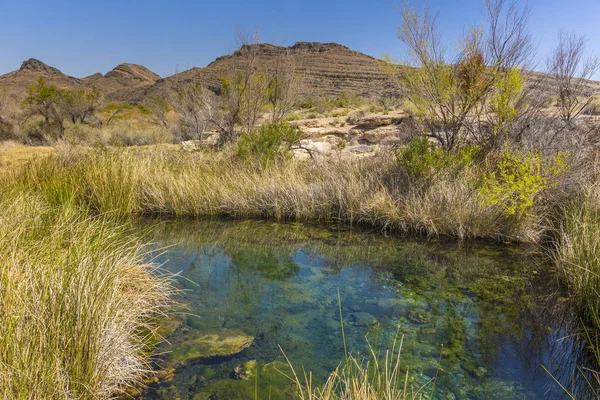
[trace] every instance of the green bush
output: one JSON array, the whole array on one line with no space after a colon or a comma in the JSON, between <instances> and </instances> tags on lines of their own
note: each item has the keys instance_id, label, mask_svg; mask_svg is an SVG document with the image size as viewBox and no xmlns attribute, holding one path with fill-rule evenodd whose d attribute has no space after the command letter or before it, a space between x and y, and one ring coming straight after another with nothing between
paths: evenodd
<instances>
[{"instance_id":1,"label":"green bush","mask_svg":"<svg viewBox=\"0 0 600 400\"><path fill-rule=\"evenodd\" d=\"M448 152L439 147L435 146L426 136L414 140L406 147L397 153L397 160L401 167L411 176L417 179L430 177L439 171L451 167L457 169L461 169L472 163L479 150L478 146L468 145L457 152L453 153Z\"/></svg>"},{"instance_id":2,"label":"green bush","mask_svg":"<svg viewBox=\"0 0 600 400\"><path fill-rule=\"evenodd\" d=\"M291 146L299 140L302 132L297 128L286 123L269 123L262 126L250 134L244 134L238 142L237 149L237 154L240 158L248 160L253 159L257 160L262 164L267 164L276 160L290 157Z\"/></svg>"},{"instance_id":3,"label":"green bush","mask_svg":"<svg viewBox=\"0 0 600 400\"><path fill-rule=\"evenodd\" d=\"M568 155L564 153L558 153L549 158L543 158L539 151L522 151L518 149L512 149L508 146L502 151L501 159L497 166L496 170L488 173L484 176L483 183L479 190L481 201L486 205L499 205L506 215L526 216L535 203L538 194L557 185L557 179L560 174L568 171Z\"/></svg>"}]
</instances>

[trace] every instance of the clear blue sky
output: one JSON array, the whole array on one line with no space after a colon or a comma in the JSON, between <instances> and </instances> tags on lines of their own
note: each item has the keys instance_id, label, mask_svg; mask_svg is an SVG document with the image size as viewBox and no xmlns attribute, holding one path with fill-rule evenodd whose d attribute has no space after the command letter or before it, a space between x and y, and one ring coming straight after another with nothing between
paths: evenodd
<instances>
[{"instance_id":1,"label":"clear blue sky","mask_svg":"<svg viewBox=\"0 0 600 400\"><path fill-rule=\"evenodd\" d=\"M217 57L233 50L236 30L259 30L262 41L290 45L298 41L337 42L375 57L388 53L397 59L403 55L403 48L396 35L399 18L395 8L402 0L307 0L299 1L247 0L243 1L157 0L0 0L0 74L18 69L23 60L33 57L76 77L83 77L96 72L105 73L121 62L141 63L163 77L195 66L203 67ZM543 55L551 48L560 30L575 31L588 37L588 49L600 55L600 0L530 0L532 15L530 27L539 45L539 54ZM430 9L439 12L439 23L444 36L451 42L461 33L464 24L477 24L483 18L483 0L446 1L429 0ZM414 7L420 7L424 2L411 0Z\"/></svg>"}]
</instances>

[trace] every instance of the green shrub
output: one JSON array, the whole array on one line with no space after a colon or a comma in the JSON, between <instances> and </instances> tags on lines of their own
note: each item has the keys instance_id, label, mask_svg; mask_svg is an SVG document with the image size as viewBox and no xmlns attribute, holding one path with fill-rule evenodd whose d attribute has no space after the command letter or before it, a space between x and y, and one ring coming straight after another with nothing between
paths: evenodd
<instances>
[{"instance_id":1,"label":"green shrub","mask_svg":"<svg viewBox=\"0 0 600 400\"><path fill-rule=\"evenodd\" d=\"M456 153L451 153L446 151L430 142L428 138L423 136L414 140L405 148L397 153L397 160L401 167L411 176L417 179L430 177L437 172L450 167L458 169L464 168L471 163L479 151L478 146L468 145Z\"/></svg>"},{"instance_id":2,"label":"green shrub","mask_svg":"<svg viewBox=\"0 0 600 400\"><path fill-rule=\"evenodd\" d=\"M237 151L237 155L243 159L256 159L262 164L266 164L282 158L288 158L290 155L291 146L299 140L302 132L297 128L286 123L269 123L262 126L250 134L244 134L238 142Z\"/></svg>"},{"instance_id":3,"label":"green shrub","mask_svg":"<svg viewBox=\"0 0 600 400\"><path fill-rule=\"evenodd\" d=\"M526 216L535 203L535 199L541 192L556 186L558 176L568 170L568 155L561 153L554 154L551 158L545 159L539 151L522 151L518 149L512 149L507 146L502 152L501 159L495 171L490 172L485 175L479 191L481 201L486 205L499 205L506 215Z\"/></svg>"},{"instance_id":4,"label":"green shrub","mask_svg":"<svg viewBox=\"0 0 600 400\"><path fill-rule=\"evenodd\" d=\"M303 119L303 117L301 114L297 113L290 113L284 118L286 122L287 121L294 121Z\"/></svg>"}]
</instances>

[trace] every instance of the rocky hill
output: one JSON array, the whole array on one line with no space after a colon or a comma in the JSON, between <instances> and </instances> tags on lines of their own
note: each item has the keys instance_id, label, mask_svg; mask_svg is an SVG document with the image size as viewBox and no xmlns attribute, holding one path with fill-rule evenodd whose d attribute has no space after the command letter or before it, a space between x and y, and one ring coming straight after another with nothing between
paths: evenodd
<instances>
[{"instance_id":1,"label":"rocky hill","mask_svg":"<svg viewBox=\"0 0 600 400\"><path fill-rule=\"evenodd\" d=\"M283 47L266 44L259 44L243 47L231 55L220 57L204 68L193 68L159 81L154 85L138 92L135 96L137 101L150 94L162 95L169 91L179 91L192 83L200 83L209 87L218 87L220 78L227 75L232 68L243 68L248 52L253 51L255 55L257 68L268 70L274 69L278 59L286 56L294 62L296 72L302 79L301 91L303 95L318 96L336 96L342 93L350 93L368 97L381 88L385 83L387 76L381 69L377 60L373 57L352 50L339 44L333 43L299 42L290 47Z\"/></svg>"},{"instance_id":2,"label":"rocky hill","mask_svg":"<svg viewBox=\"0 0 600 400\"><path fill-rule=\"evenodd\" d=\"M282 47L269 44L259 44L244 46L232 54L218 58L207 66L202 68L194 68L163 79L143 66L134 64L121 64L104 75L99 73L80 79L63 74L60 70L49 66L38 60L31 59L24 62L19 70L0 76L0 89L6 89L11 96L11 100L16 106L23 97L26 87L40 77L44 77L49 83L61 88L88 88L96 86L107 100L134 103L141 102L153 95L168 97L182 90L192 83L198 83L214 89L218 88L220 78L227 75L233 68L242 68L250 52L255 55L256 67L271 71L284 56L293 61L296 73L302 78L301 94L315 97L336 96L343 93L356 94L365 97L371 97L385 91L394 89L390 85L386 74L381 70L379 61L372 57L352 50L342 45L334 43L299 42L289 47ZM589 81L587 85L590 94L600 94L600 82ZM553 85L547 78L541 87L549 88ZM540 73L529 73L531 77L537 79L545 75Z\"/></svg>"},{"instance_id":3,"label":"rocky hill","mask_svg":"<svg viewBox=\"0 0 600 400\"><path fill-rule=\"evenodd\" d=\"M80 79L62 73L59 69L49 66L41 61L33 58L22 63L20 69L0 76L0 89L8 91L9 97L9 108L16 108L25 96L26 88L40 78L44 78L49 85L53 85L61 89L78 89L96 87L105 97L110 98L116 93L145 87L154 84L161 77L141 65L124 63L119 65L104 75L97 73L88 77ZM123 100L128 101L127 94Z\"/></svg>"}]
</instances>

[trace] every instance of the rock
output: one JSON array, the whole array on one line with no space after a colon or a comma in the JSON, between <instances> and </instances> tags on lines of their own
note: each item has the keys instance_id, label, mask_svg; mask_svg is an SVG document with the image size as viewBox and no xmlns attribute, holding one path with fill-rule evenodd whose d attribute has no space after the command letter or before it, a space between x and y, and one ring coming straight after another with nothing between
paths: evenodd
<instances>
[{"instance_id":1,"label":"rock","mask_svg":"<svg viewBox=\"0 0 600 400\"><path fill-rule=\"evenodd\" d=\"M252 360L242 364L235 367L232 376L233 379L246 380L253 378L257 370L257 360Z\"/></svg>"},{"instance_id":2,"label":"rock","mask_svg":"<svg viewBox=\"0 0 600 400\"><path fill-rule=\"evenodd\" d=\"M374 325L378 322L376 318L370 314L366 312L355 312L351 314L350 315L350 319L352 324L356 326L363 327L367 327L373 325Z\"/></svg>"},{"instance_id":3,"label":"rock","mask_svg":"<svg viewBox=\"0 0 600 400\"><path fill-rule=\"evenodd\" d=\"M358 120L355 126L359 128L375 128L395 124L400 122L400 119L396 117L387 115L369 115Z\"/></svg>"},{"instance_id":4,"label":"rock","mask_svg":"<svg viewBox=\"0 0 600 400\"><path fill-rule=\"evenodd\" d=\"M214 357L223 357L232 356L239 353L249 347L253 343L254 338L237 329L222 329L222 330L206 333L207 332L191 331L185 336L181 342L173 346L172 355L176 360L186 361Z\"/></svg>"},{"instance_id":5,"label":"rock","mask_svg":"<svg viewBox=\"0 0 600 400\"><path fill-rule=\"evenodd\" d=\"M358 145L360 146L355 146L348 149L351 152L357 154L369 153L373 152L373 150L370 146L364 145Z\"/></svg>"},{"instance_id":6,"label":"rock","mask_svg":"<svg viewBox=\"0 0 600 400\"><path fill-rule=\"evenodd\" d=\"M394 142L391 144L400 143L401 139L399 137L401 132L399 128L394 125L376 128L367 131L359 137L359 142L367 142L373 144L378 144L383 142L384 140L388 142Z\"/></svg>"},{"instance_id":7,"label":"rock","mask_svg":"<svg viewBox=\"0 0 600 400\"><path fill-rule=\"evenodd\" d=\"M407 319L413 323L418 324L426 324L430 322L431 318L428 314L426 310L420 309L413 309L406 315Z\"/></svg>"},{"instance_id":8,"label":"rock","mask_svg":"<svg viewBox=\"0 0 600 400\"><path fill-rule=\"evenodd\" d=\"M199 140L188 140L180 143L180 149L183 151L191 152L200 150L202 146L201 145L201 141Z\"/></svg>"},{"instance_id":9,"label":"rock","mask_svg":"<svg viewBox=\"0 0 600 400\"><path fill-rule=\"evenodd\" d=\"M42 72L46 74L57 75L62 75L61 71L53 67L51 67L39 60L31 58L22 63L21 68L20 66L20 71L27 71Z\"/></svg>"},{"instance_id":10,"label":"rock","mask_svg":"<svg viewBox=\"0 0 600 400\"><path fill-rule=\"evenodd\" d=\"M218 134L214 132L207 132L203 133L204 138L200 140L190 140L184 141L180 143L180 151L186 151L191 152L198 151L202 149L214 147L217 143L218 139Z\"/></svg>"}]
</instances>

